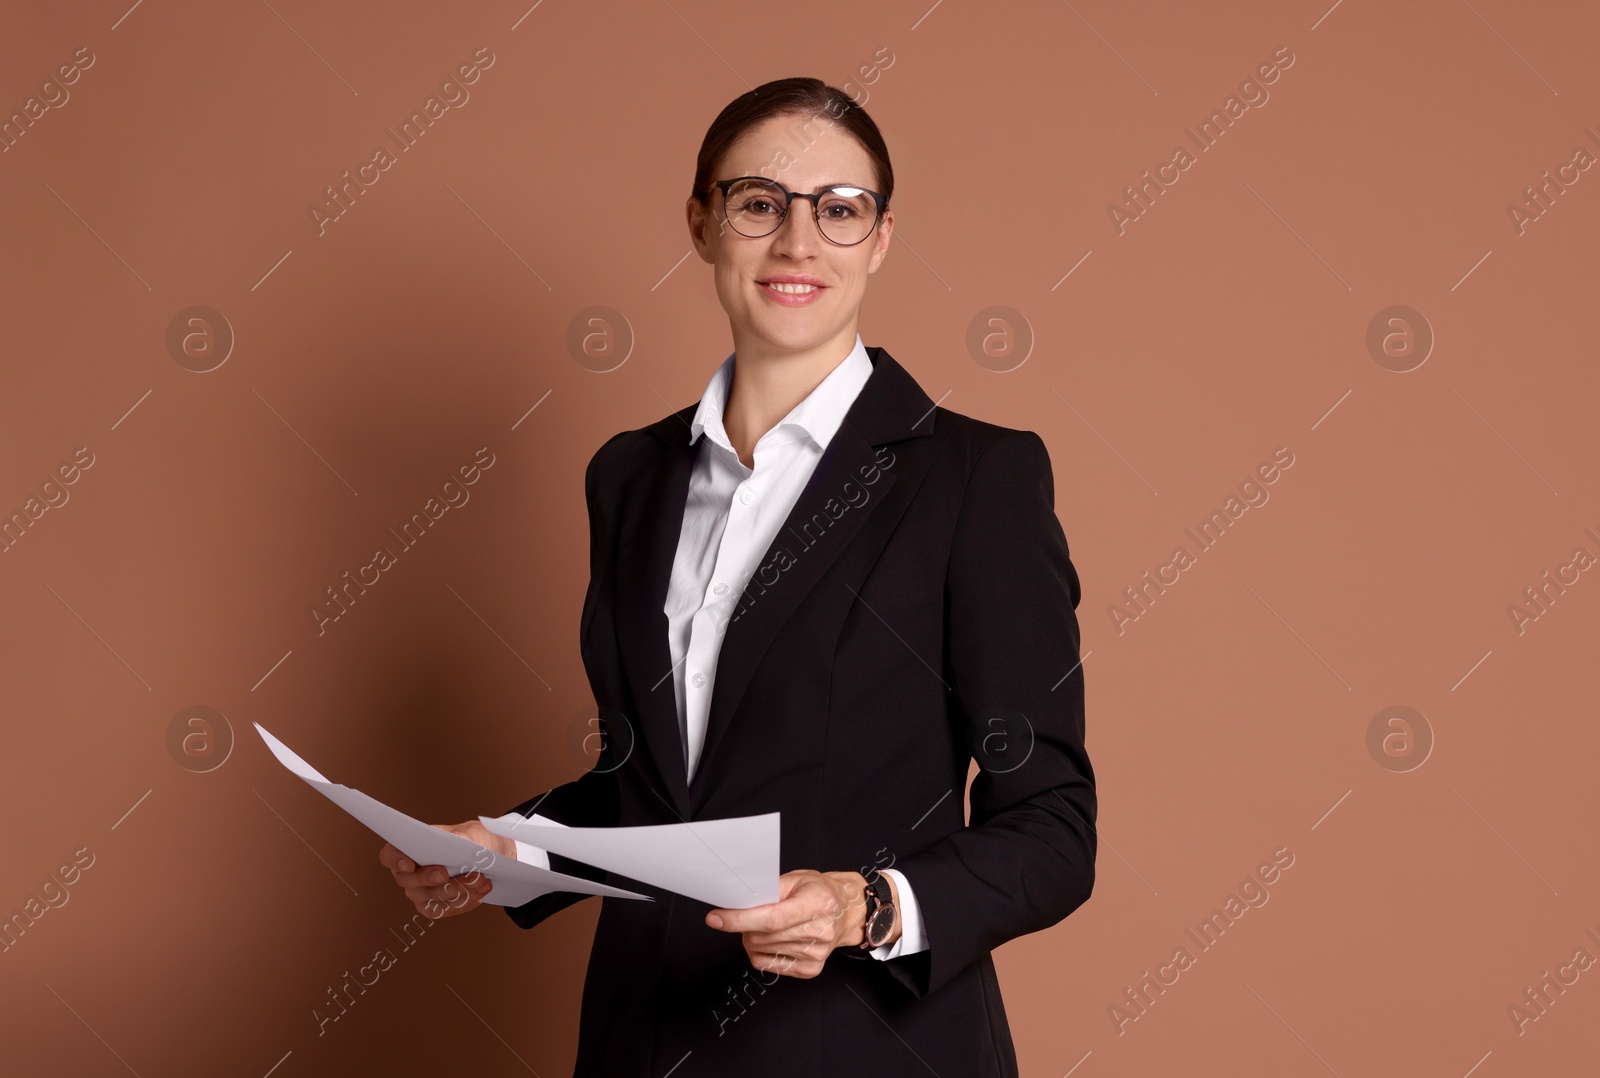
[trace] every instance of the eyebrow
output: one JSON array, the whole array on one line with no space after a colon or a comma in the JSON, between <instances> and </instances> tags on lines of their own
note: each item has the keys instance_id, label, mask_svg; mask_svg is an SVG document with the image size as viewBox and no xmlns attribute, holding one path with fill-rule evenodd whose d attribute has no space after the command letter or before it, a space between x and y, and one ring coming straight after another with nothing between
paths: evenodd
<instances>
[{"instance_id":1,"label":"eyebrow","mask_svg":"<svg viewBox=\"0 0 1600 1078\"><path fill-rule=\"evenodd\" d=\"M865 190L869 189L863 184L852 181L834 181L836 182L818 184L807 193L816 194L831 187L838 187L842 186L855 187ZM763 176L756 175L748 178L760 179L783 186L780 181Z\"/></svg>"}]
</instances>

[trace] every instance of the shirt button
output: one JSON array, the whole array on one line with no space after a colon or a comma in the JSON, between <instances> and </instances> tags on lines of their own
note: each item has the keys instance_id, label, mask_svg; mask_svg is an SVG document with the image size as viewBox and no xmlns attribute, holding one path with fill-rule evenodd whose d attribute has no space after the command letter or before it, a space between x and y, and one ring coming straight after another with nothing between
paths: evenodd
<instances>
[{"instance_id":1,"label":"shirt button","mask_svg":"<svg viewBox=\"0 0 1600 1078\"><path fill-rule=\"evenodd\" d=\"M730 586L726 583L717 583L713 589L714 594L719 595L719 596L725 594L728 590Z\"/></svg>"},{"instance_id":2,"label":"shirt button","mask_svg":"<svg viewBox=\"0 0 1600 1078\"><path fill-rule=\"evenodd\" d=\"M696 688L704 687L706 679L704 674L700 672L697 672L692 676L691 681L692 685Z\"/></svg>"},{"instance_id":3,"label":"shirt button","mask_svg":"<svg viewBox=\"0 0 1600 1078\"><path fill-rule=\"evenodd\" d=\"M755 495L753 491L748 488L740 492L739 499L744 504L750 504L754 499Z\"/></svg>"}]
</instances>

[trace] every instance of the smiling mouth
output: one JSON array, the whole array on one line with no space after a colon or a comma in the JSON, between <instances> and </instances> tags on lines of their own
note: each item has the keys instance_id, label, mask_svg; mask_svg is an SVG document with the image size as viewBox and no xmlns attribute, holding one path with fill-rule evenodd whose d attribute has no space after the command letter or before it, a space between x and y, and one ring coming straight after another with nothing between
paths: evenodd
<instances>
[{"instance_id":1,"label":"smiling mouth","mask_svg":"<svg viewBox=\"0 0 1600 1078\"><path fill-rule=\"evenodd\" d=\"M802 308L820 302L821 295L828 286L804 282L789 282L767 281L758 283L765 297L770 303L787 308Z\"/></svg>"}]
</instances>

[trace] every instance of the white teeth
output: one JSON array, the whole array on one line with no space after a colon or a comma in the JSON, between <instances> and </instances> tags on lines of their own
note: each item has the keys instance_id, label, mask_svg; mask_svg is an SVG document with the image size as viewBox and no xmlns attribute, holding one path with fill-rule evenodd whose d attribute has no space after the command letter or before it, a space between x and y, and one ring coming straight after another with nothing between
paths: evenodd
<instances>
[{"instance_id":1,"label":"white teeth","mask_svg":"<svg viewBox=\"0 0 1600 1078\"><path fill-rule=\"evenodd\" d=\"M791 294L806 294L815 291L817 286L805 284L794 284L770 282L765 286L778 291Z\"/></svg>"}]
</instances>

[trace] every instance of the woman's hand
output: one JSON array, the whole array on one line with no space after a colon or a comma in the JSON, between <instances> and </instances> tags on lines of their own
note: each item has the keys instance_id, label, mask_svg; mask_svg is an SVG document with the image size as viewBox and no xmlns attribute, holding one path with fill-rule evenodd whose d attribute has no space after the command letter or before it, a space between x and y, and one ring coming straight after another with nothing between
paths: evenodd
<instances>
[{"instance_id":1,"label":"woman's hand","mask_svg":"<svg viewBox=\"0 0 1600 1078\"><path fill-rule=\"evenodd\" d=\"M797 870L781 874L779 902L747 909L713 909L705 918L709 927L742 934L744 947L754 967L804 979L817 977L835 947L859 945L865 938L865 877L857 872L820 872L812 870ZM885 876L889 881L898 908L898 892L892 876ZM888 942L899 937L898 923Z\"/></svg>"},{"instance_id":2,"label":"woman's hand","mask_svg":"<svg viewBox=\"0 0 1600 1078\"><path fill-rule=\"evenodd\" d=\"M477 908L492 888L492 883L477 870L455 877L449 877L446 869L438 865L417 866L392 844L384 843L377 857L383 866L391 870L395 881L420 912L434 920L469 912ZM440 829L460 836L503 856L516 860L515 840L490 833L478 819L454 825L433 825Z\"/></svg>"}]
</instances>

